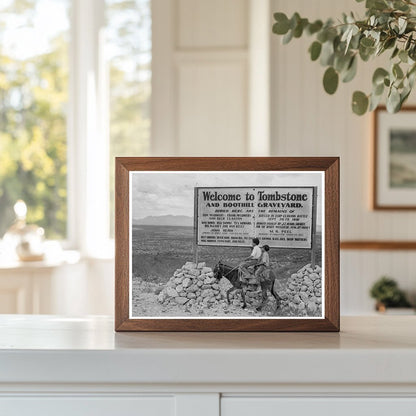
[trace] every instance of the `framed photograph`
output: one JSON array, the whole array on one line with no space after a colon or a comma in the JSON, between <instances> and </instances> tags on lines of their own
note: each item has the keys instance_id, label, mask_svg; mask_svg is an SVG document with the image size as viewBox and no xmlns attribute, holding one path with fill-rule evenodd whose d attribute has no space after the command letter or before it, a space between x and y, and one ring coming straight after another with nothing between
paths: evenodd
<instances>
[{"instance_id":1,"label":"framed photograph","mask_svg":"<svg viewBox=\"0 0 416 416\"><path fill-rule=\"evenodd\" d=\"M115 331L339 331L339 159L335 157L311 158L116 158L116 204Z\"/></svg>"},{"instance_id":2,"label":"framed photograph","mask_svg":"<svg viewBox=\"0 0 416 416\"><path fill-rule=\"evenodd\" d=\"M411 210L416 209L416 107L405 107L399 113L393 114L388 113L384 107L380 107L374 113L374 146L373 205L373 209L398 210Z\"/></svg>"}]
</instances>

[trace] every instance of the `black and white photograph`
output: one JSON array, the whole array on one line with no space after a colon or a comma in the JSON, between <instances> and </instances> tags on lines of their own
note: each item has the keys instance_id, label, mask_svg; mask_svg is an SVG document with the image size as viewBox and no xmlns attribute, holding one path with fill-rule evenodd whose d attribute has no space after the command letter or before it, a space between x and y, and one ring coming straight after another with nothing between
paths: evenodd
<instances>
[{"instance_id":1,"label":"black and white photograph","mask_svg":"<svg viewBox=\"0 0 416 416\"><path fill-rule=\"evenodd\" d=\"M414 121L416 112L416 107L405 107L400 114L389 114L385 108L381 107L375 111L374 120L374 174L373 205L375 209L416 209L416 130Z\"/></svg>"},{"instance_id":2,"label":"black and white photograph","mask_svg":"<svg viewBox=\"0 0 416 416\"><path fill-rule=\"evenodd\" d=\"M130 318L270 318L323 318L325 301L324 285L325 275L323 262L324 244L322 231L324 227L324 173L317 171L299 172L247 171L168 171L134 171L130 174L130 266Z\"/></svg>"},{"instance_id":3,"label":"black and white photograph","mask_svg":"<svg viewBox=\"0 0 416 416\"><path fill-rule=\"evenodd\" d=\"M393 188L416 188L416 129L411 129L407 130L401 129L392 129L390 132L390 186Z\"/></svg>"}]
</instances>

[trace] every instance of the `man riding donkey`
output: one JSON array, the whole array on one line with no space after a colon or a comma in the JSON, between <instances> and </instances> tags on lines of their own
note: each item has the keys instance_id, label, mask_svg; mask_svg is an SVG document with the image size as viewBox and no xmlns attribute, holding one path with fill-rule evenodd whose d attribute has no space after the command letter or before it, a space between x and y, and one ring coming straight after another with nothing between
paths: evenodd
<instances>
[{"instance_id":1,"label":"man riding donkey","mask_svg":"<svg viewBox=\"0 0 416 416\"><path fill-rule=\"evenodd\" d=\"M241 262L239 266L240 270L243 272L251 273L252 272L249 270L249 266L250 267L256 266L259 262L262 255L262 251L259 245L260 243L259 239L257 238L253 238L252 241L252 251L249 257L248 257Z\"/></svg>"},{"instance_id":2,"label":"man riding donkey","mask_svg":"<svg viewBox=\"0 0 416 416\"><path fill-rule=\"evenodd\" d=\"M245 296L244 284L256 284L260 283L262 292L262 303L256 308L259 312L267 302L267 291L268 289L276 300L276 311L280 306L281 299L274 288L274 280L270 281L270 275L269 246L265 245L260 249L260 242L258 238L253 238L252 243L252 251L249 257L245 259L236 267L230 266L225 264L221 261L215 266L214 271L215 277L218 279L226 278L231 283L231 287L226 292L227 300L230 304L229 294L235 290L240 290L243 301L243 308L247 307Z\"/></svg>"},{"instance_id":3,"label":"man riding donkey","mask_svg":"<svg viewBox=\"0 0 416 416\"><path fill-rule=\"evenodd\" d=\"M270 264L269 253L270 247L267 245L260 247L260 242L258 238L253 238L252 243L252 251L249 257L242 262L239 267L240 275L240 279L252 282L260 283L262 294L262 302L257 309L260 310L264 305L267 300L267 291L270 285Z\"/></svg>"}]
</instances>

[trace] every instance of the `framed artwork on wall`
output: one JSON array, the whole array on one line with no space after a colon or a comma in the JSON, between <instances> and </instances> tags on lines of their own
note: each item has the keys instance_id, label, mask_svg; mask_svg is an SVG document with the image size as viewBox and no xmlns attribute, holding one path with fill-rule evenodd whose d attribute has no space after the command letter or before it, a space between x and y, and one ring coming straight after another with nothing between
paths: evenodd
<instances>
[{"instance_id":1,"label":"framed artwork on wall","mask_svg":"<svg viewBox=\"0 0 416 416\"><path fill-rule=\"evenodd\" d=\"M373 120L374 125L373 158L373 208L377 210L416 210L416 107L405 107L399 113L393 114L388 113L385 107L380 107L374 111Z\"/></svg>"},{"instance_id":2,"label":"framed artwork on wall","mask_svg":"<svg viewBox=\"0 0 416 416\"><path fill-rule=\"evenodd\" d=\"M312 158L116 158L116 206L115 331L339 331L339 159L334 157Z\"/></svg>"}]
</instances>

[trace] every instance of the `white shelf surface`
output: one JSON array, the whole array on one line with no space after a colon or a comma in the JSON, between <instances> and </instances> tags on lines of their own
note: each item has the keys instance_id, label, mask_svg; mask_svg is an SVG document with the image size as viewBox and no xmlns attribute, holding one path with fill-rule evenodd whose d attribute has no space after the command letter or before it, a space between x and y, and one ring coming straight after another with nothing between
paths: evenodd
<instances>
[{"instance_id":1,"label":"white shelf surface","mask_svg":"<svg viewBox=\"0 0 416 416\"><path fill-rule=\"evenodd\" d=\"M382 384L402 383L416 384L416 316L388 316L344 317L341 321L341 333L114 333L113 319L106 317L85 317L75 318L39 315L2 315L0 319L0 383L133 383L138 384L169 385L181 383L189 385L204 384L304 384L359 383Z\"/></svg>"}]
</instances>

